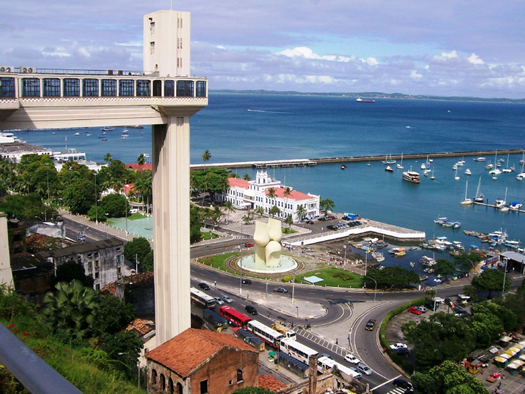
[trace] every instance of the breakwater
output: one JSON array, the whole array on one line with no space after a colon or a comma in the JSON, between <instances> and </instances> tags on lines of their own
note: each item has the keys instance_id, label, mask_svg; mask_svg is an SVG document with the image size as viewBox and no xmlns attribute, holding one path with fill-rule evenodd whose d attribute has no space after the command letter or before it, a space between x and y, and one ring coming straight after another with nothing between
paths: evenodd
<instances>
[{"instance_id":1,"label":"breakwater","mask_svg":"<svg viewBox=\"0 0 525 394\"><path fill-rule=\"evenodd\" d=\"M350 163L353 162L376 162L386 160L384 155L370 155L366 156L347 156L318 158L281 160L253 161L221 163L192 164L191 169L204 169L212 167L241 168L269 168L314 166L318 164ZM487 156L513 154L523 154L524 149L512 149L508 150L500 150L496 151L492 150L475 151L424 153L402 154L396 154L388 155L388 159L397 160L404 159L402 160L428 159L458 157L483 157Z\"/></svg>"}]
</instances>

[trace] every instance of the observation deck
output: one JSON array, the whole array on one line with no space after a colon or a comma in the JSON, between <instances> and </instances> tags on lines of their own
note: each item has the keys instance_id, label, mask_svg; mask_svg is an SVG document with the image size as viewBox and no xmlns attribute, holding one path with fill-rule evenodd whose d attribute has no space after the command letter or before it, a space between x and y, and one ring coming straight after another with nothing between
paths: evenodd
<instances>
[{"instance_id":1,"label":"observation deck","mask_svg":"<svg viewBox=\"0 0 525 394\"><path fill-rule=\"evenodd\" d=\"M33 67L10 67L0 66L0 130L19 129L42 129L53 128L115 126L127 124L138 124L158 125L168 123L168 118L191 116L208 105L208 78L196 77L164 77L120 70L63 70L37 69Z\"/></svg>"}]
</instances>

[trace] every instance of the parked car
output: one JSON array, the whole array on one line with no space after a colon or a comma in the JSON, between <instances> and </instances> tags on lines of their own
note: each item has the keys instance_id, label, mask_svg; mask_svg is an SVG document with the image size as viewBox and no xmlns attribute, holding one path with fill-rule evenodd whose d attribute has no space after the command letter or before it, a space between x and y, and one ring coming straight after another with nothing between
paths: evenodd
<instances>
[{"instance_id":1,"label":"parked car","mask_svg":"<svg viewBox=\"0 0 525 394\"><path fill-rule=\"evenodd\" d=\"M246 242L245 245L245 247L252 247L255 245L252 243Z\"/></svg>"},{"instance_id":2,"label":"parked car","mask_svg":"<svg viewBox=\"0 0 525 394\"><path fill-rule=\"evenodd\" d=\"M337 218L333 215L329 215L325 217L329 220L334 220Z\"/></svg>"},{"instance_id":3,"label":"parked car","mask_svg":"<svg viewBox=\"0 0 525 394\"><path fill-rule=\"evenodd\" d=\"M422 312L420 313L425 313L429 310L423 306L418 306L416 308L420 311Z\"/></svg>"},{"instance_id":4,"label":"parked car","mask_svg":"<svg viewBox=\"0 0 525 394\"><path fill-rule=\"evenodd\" d=\"M408 312L418 315L421 315L422 312L414 306L410 307L409 306Z\"/></svg>"},{"instance_id":5,"label":"parked car","mask_svg":"<svg viewBox=\"0 0 525 394\"><path fill-rule=\"evenodd\" d=\"M214 299L215 299L217 304L219 305L223 305L224 303L224 302L221 297L215 296Z\"/></svg>"},{"instance_id":6,"label":"parked car","mask_svg":"<svg viewBox=\"0 0 525 394\"><path fill-rule=\"evenodd\" d=\"M396 343L391 345L390 344L390 348L395 351L402 348L406 349L407 347L407 345L403 343Z\"/></svg>"},{"instance_id":7,"label":"parked car","mask_svg":"<svg viewBox=\"0 0 525 394\"><path fill-rule=\"evenodd\" d=\"M233 298L232 300L228 295L223 295L221 296L224 301L228 303L232 303L233 302Z\"/></svg>"},{"instance_id":8,"label":"parked car","mask_svg":"<svg viewBox=\"0 0 525 394\"><path fill-rule=\"evenodd\" d=\"M325 353L321 353L319 357L320 358L325 357L329 359L333 360L333 357L329 354Z\"/></svg>"},{"instance_id":9,"label":"parked car","mask_svg":"<svg viewBox=\"0 0 525 394\"><path fill-rule=\"evenodd\" d=\"M251 279L242 279L242 283L245 284L251 285L252 283Z\"/></svg>"},{"instance_id":10,"label":"parked car","mask_svg":"<svg viewBox=\"0 0 525 394\"><path fill-rule=\"evenodd\" d=\"M360 360L355 356L351 354L347 354L344 358L344 360L352 364L359 364L360 362Z\"/></svg>"},{"instance_id":11,"label":"parked car","mask_svg":"<svg viewBox=\"0 0 525 394\"><path fill-rule=\"evenodd\" d=\"M399 387L405 389L410 389L412 388L412 384L409 382L405 380L400 378L397 378L393 380L392 383L394 386Z\"/></svg>"},{"instance_id":12,"label":"parked car","mask_svg":"<svg viewBox=\"0 0 525 394\"><path fill-rule=\"evenodd\" d=\"M277 287L279 288L275 288L273 291L273 292L284 293L288 293L288 290L286 288L282 287Z\"/></svg>"},{"instance_id":13,"label":"parked car","mask_svg":"<svg viewBox=\"0 0 525 394\"><path fill-rule=\"evenodd\" d=\"M246 312L252 315L257 315L258 313L256 309L256 308L251 305L247 305L245 308Z\"/></svg>"},{"instance_id":14,"label":"parked car","mask_svg":"<svg viewBox=\"0 0 525 394\"><path fill-rule=\"evenodd\" d=\"M356 369L358 373L359 371L361 374L370 375L372 374L372 370L367 365L363 363L359 363Z\"/></svg>"},{"instance_id":15,"label":"parked car","mask_svg":"<svg viewBox=\"0 0 525 394\"><path fill-rule=\"evenodd\" d=\"M210 289L209 285L203 282L202 282L198 284L198 287L204 290L208 290Z\"/></svg>"}]
</instances>

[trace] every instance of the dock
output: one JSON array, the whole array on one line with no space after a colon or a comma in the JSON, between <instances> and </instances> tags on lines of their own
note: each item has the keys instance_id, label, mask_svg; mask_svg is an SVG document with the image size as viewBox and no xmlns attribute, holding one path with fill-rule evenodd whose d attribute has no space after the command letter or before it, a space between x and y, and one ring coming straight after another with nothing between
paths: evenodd
<instances>
[{"instance_id":1,"label":"dock","mask_svg":"<svg viewBox=\"0 0 525 394\"><path fill-rule=\"evenodd\" d=\"M476 205L490 207L496 209L497 209L495 205L493 204L479 202L475 202L474 200L473 204ZM511 209L512 212L525 213L525 210L519 209Z\"/></svg>"},{"instance_id":2,"label":"dock","mask_svg":"<svg viewBox=\"0 0 525 394\"><path fill-rule=\"evenodd\" d=\"M371 155L369 156L351 156L331 157L302 159L280 160L258 161L220 163L192 164L190 169L205 169L213 167L222 167L230 169L247 168L255 168L259 169L270 168L303 167L312 167L321 164L348 163L357 162L380 162L385 160L385 155ZM469 151L465 152L440 152L436 153L396 154L389 155L389 159L400 160L403 156L403 160L428 159L455 157L481 157L494 155L497 151ZM510 150L498 150L497 154L521 154L525 151L521 149L514 149Z\"/></svg>"}]
</instances>

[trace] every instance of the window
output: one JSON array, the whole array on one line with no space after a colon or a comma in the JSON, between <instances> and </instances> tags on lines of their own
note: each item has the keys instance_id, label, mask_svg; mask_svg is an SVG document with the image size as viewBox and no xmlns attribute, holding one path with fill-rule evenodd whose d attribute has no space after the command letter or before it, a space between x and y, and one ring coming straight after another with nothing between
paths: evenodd
<instances>
[{"instance_id":1,"label":"window","mask_svg":"<svg viewBox=\"0 0 525 394\"><path fill-rule=\"evenodd\" d=\"M131 80L124 79L119 81L119 96L134 96L134 82L135 81Z\"/></svg>"},{"instance_id":2,"label":"window","mask_svg":"<svg viewBox=\"0 0 525 394\"><path fill-rule=\"evenodd\" d=\"M164 391L166 387L166 382L165 377L162 373L160 376L160 388L163 392Z\"/></svg>"},{"instance_id":3,"label":"window","mask_svg":"<svg viewBox=\"0 0 525 394\"><path fill-rule=\"evenodd\" d=\"M177 97L193 97L194 82L190 81L180 80L181 81L177 81Z\"/></svg>"},{"instance_id":4,"label":"window","mask_svg":"<svg viewBox=\"0 0 525 394\"><path fill-rule=\"evenodd\" d=\"M80 95L80 80L78 79L71 78L67 78L63 80L63 96L66 97L79 97Z\"/></svg>"},{"instance_id":5,"label":"window","mask_svg":"<svg viewBox=\"0 0 525 394\"><path fill-rule=\"evenodd\" d=\"M60 80L57 78L44 78L43 81L43 96L46 97L60 97Z\"/></svg>"},{"instance_id":6,"label":"window","mask_svg":"<svg viewBox=\"0 0 525 394\"><path fill-rule=\"evenodd\" d=\"M150 32L151 34L155 34L155 22L151 21L150 24Z\"/></svg>"},{"instance_id":7,"label":"window","mask_svg":"<svg viewBox=\"0 0 525 394\"><path fill-rule=\"evenodd\" d=\"M197 81L196 86L196 97L206 97L206 82L204 81Z\"/></svg>"},{"instance_id":8,"label":"window","mask_svg":"<svg viewBox=\"0 0 525 394\"><path fill-rule=\"evenodd\" d=\"M103 79L101 82L102 92L101 96L113 96L113 97L117 96L117 81L112 79Z\"/></svg>"},{"instance_id":9,"label":"window","mask_svg":"<svg viewBox=\"0 0 525 394\"><path fill-rule=\"evenodd\" d=\"M15 97L15 82L14 78L10 77L3 77L1 78L0 79L0 97Z\"/></svg>"},{"instance_id":10,"label":"window","mask_svg":"<svg viewBox=\"0 0 525 394\"><path fill-rule=\"evenodd\" d=\"M154 369L152 369L151 378L152 385L156 385L157 383L157 371Z\"/></svg>"},{"instance_id":11,"label":"window","mask_svg":"<svg viewBox=\"0 0 525 394\"><path fill-rule=\"evenodd\" d=\"M90 97L95 97L99 96L99 81L96 79L87 78L83 80L83 96Z\"/></svg>"},{"instance_id":12,"label":"window","mask_svg":"<svg viewBox=\"0 0 525 394\"><path fill-rule=\"evenodd\" d=\"M173 381L170 377L168 380L168 393L173 394L174 392L174 386Z\"/></svg>"},{"instance_id":13,"label":"window","mask_svg":"<svg viewBox=\"0 0 525 394\"><path fill-rule=\"evenodd\" d=\"M164 97L174 97L174 81L172 80L166 80L164 83Z\"/></svg>"},{"instance_id":14,"label":"window","mask_svg":"<svg viewBox=\"0 0 525 394\"><path fill-rule=\"evenodd\" d=\"M148 80L137 80L137 85L136 89L137 93L137 96L150 96L150 81Z\"/></svg>"},{"instance_id":15,"label":"window","mask_svg":"<svg viewBox=\"0 0 525 394\"><path fill-rule=\"evenodd\" d=\"M22 97L40 97L40 79L36 78L22 78Z\"/></svg>"},{"instance_id":16,"label":"window","mask_svg":"<svg viewBox=\"0 0 525 394\"><path fill-rule=\"evenodd\" d=\"M208 381L206 380L200 382L200 392L201 394L205 394L208 393Z\"/></svg>"},{"instance_id":17,"label":"window","mask_svg":"<svg viewBox=\"0 0 525 394\"><path fill-rule=\"evenodd\" d=\"M238 369L237 372L237 383L239 383L243 382L243 373L242 369Z\"/></svg>"},{"instance_id":18,"label":"window","mask_svg":"<svg viewBox=\"0 0 525 394\"><path fill-rule=\"evenodd\" d=\"M183 394L183 389L182 384L178 382L177 385L177 394Z\"/></svg>"},{"instance_id":19,"label":"window","mask_svg":"<svg viewBox=\"0 0 525 394\"><path fill-rule=\"evenodd\" d=\"M161 97L162 95L162 81L158 80L154 80L156 81L153 81L153 96L156 97Z\"/></svg>"},{"instance_id":20,"label":"window","mask_svg":"<svg viewBox=\"0 0 525 394\"><path fill-rule=\"evenodd\" d=\"M150 42L150 54L153 54L151 55L155 54L155 42Z\"/></svg>"}]
</instances>

